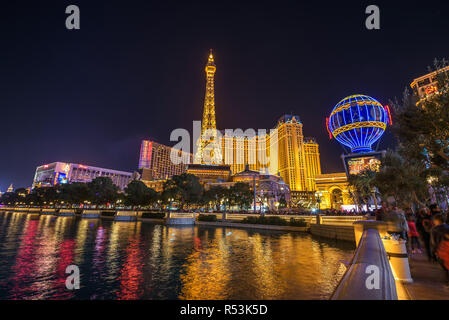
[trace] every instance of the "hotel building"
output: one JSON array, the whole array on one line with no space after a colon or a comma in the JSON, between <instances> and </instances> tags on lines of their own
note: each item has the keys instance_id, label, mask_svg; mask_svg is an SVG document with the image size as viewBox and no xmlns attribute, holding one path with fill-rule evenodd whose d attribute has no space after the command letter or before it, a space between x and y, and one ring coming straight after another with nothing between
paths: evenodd
<instances>
[{"instance_id":1,"label":"hotel building","mask_svg":"<svg viewBox=\"0 0 449 320\"><path fill-rule=\"evenodd\" d=\"M302 130L303 126L298 116L290 115L284 115L278 121L276 127L265 134L257 135L236 135L231 136L226 134L221 138L221 142L223 158L223 164L230 165L232 174L236 174L244 170L247 163L250 170L265 172L274 175L279 175L289 186L291 191L313 191L316 189L315 184L315 176L321 174L319 151L319 146L315 139L311 138L304 139Z\"/></svg>"},{"instance_id":2,"label":"hotel building","mask_svg":"<svg viewBox=\"0 0 449 320\"><path fill-rule=\"evenodd\" d=\"M52 186L59 184L78 182L86 183L91 181L97 177L109 177L113 182L116 185L122 190L125 188L132 179L133 173L108 169L78 164L58 162L42 165L37 167L35 173L32 188Z\"/></svg>"},{"instance_id":3,"label":"hotel building","mask_svg":"<svg viewBox=\"0 0 449 320\"><path fill-rule=\"evenodd\" d=\"M141 175L141 179L147 181L168 179L175 175L179 175L185 172L187 164L192 163L193 155L153 141L147 140L143 140L141 144L139 163L139 171ZM178 164L174 163L171 158L172 153L183 160Z\"/></svg>"},{"instance_id":4,"label":"hotel building","mask_svg":"<svg viewBox=\"0 0 449 320\"><path fill-rule=\"evenodd\" d=\"M319 197L321 201L320 208L323 209L337 209L335 210L345 209L346 210L354 208L354 203L350 192L350 188L345 171L340 173L335 173L323 174L316 176L317 195L314 197Z\"/></svg>"},{"instance_id":5,"label":"hotel building","mask_svg":"<svg viewBox=\"0 0 449 320\"><path fill-rule=\"evenodd\" d=\"M449 66L443 68L433 72L427 74L413 80L413 81L410 85L416 95L419 97L420 101L426 98L438 93L439 87L438 89L438 84L437 77L439 73L445 73L449 77Z\"/></svg>"},{"instance_id":6,"label":"hotel building","mask_svg":"<svg viewBox=\"0 0 449 320\"><path fill-rule=\"evenodd\" d=\"M306 137L308 138L304 138L304 150L305 160L306 182L306 190L311 191L316 190L316 186L315 181L316 176L321 175L321 168L320 161L319 146L315 138Z\"/></svg>"},{"instance_id":7,"label":"hotel building","mask_svg":"<svg viewBox=\"0 0 449 320\"><path fill-rule=\"evenodd\" d=\"M174 149L152 141L144 140L141 145L139 167L142 181L164 180L186 172L194 174L201 178L202 182L224 181L247 169L262 173L260 174L279 176L289 187L292 192L300 191L311 192L316 191L315 176L321 174L319 146L314 138L303 138L303 125L298 115L284 115L277 122L274 129L255 132L254 130L225 130L221 132L216 129L214 80L217 68L211 50L205 70L206 74L206 91L203 110L203 119L201 129L201 136L197 142L197 150L194 157L191 153L182 153L176 150L183 159L182 163L174 164L171 160L170 156Z\"/></svg>"}]
</instances>

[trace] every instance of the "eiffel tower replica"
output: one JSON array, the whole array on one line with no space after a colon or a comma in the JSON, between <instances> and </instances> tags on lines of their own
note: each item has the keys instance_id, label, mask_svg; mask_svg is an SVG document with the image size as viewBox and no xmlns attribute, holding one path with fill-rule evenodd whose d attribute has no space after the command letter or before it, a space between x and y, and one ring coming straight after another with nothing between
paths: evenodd
<instances>
[{"instance_id":1,"label":"eiffel tower replica","mask_svg":"<svg viewBox=\"0 0 449 320\"><path fill-rule=\"evenodd\" d=\"M222 165L223 161L218 132L216 128L215 103L214 82L216 67L213 54L211 49L205 69L206 75L206 90L203 111L203 117L201 127L201 136L196 142L197 150L194 156L194 163L188 165L187 172L195 175L199 177L201 182L212 182L229 181L231 172L229 165Z\"/></svg>"},{"instance_id":2,"label":"eiffel tower replica","mask_svg":"<svg viewBox=\"0 0 449 320\"><path fill-rule=\"evenodd\" d=\"M197 142L197 151L194 158L194 163L207 164L222 164L222 159L221 148L220 148L216 126L215 105L214 80L216 68L211 48L205 70L207 78L205 98L203 112L203 116L201 128L201 135Z\"/></svg>"}]
</instances>

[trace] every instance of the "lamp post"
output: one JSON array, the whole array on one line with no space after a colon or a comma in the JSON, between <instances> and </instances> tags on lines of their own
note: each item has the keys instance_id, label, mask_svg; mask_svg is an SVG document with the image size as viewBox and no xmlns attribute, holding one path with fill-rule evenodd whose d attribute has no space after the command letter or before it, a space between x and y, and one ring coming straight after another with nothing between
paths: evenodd
<instances>
[{"instance_id":1,"label":"lamp post","mask_svg":"<svg viewBox=\"0 0 449 320\"><path fill-rule=\"evenodd\" d=\"M253 183L254 199L254 213L256 213L256 177L257 176L253 175Z\"/></svg>"},{"instance_id":2,"label":"lamp post","mask_svg":"<svg viewBox=\"0 0 449 320\"><path fill-rule=\"evenodd\" d=\"M224 204L224 212L226 213L227 208L227 204L229 200L230 199L226 198Z\"/></svg>"}]
</instances>

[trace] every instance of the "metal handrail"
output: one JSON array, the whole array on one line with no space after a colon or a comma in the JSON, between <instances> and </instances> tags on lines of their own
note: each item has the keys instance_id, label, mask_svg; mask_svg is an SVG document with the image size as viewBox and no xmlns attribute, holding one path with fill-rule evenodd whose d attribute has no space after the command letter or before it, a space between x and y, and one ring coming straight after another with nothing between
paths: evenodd
<instances>
[{"instance_id":1,"label":"metal handrail","mask_svg":"<svg viewBox=\"0 0 449 320\"><path fill-rule=\"evenodd\" d=\"M346 271L332 295L330 300L398 300L395 281L386 252L379 234L378 229L370 228L363 232L362 236L350 265ZM370 288L367 284L369 276L378 277L379 288ZM377 276L369 272L374 272L372 266L379 271Z\"/></svg>"}]
</instances>

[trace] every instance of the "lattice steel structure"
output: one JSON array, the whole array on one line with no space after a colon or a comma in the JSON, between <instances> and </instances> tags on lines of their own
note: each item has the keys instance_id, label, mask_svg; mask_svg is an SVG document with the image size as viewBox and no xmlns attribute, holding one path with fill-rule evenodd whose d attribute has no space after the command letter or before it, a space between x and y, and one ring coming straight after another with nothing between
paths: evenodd
<instances>
[{"instance_id":1,"label":"lattice steel structure","mask_svg":"<svg viewBox=\"0 0 449 320\"><path fill-rule=\"evenodd\" d=\"M197 150L195 154L194 162L201 164L222 164L222 159L221 148L220 148L216 126L215 106L214 83L214 78L216 70L213 54L211 49L205 69L206 75L206 89L203 113L202 125L200 138L197 141Z\"/></svg>"}]
</instances>

